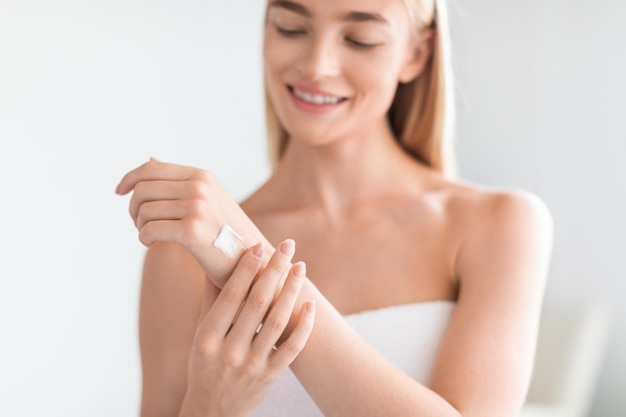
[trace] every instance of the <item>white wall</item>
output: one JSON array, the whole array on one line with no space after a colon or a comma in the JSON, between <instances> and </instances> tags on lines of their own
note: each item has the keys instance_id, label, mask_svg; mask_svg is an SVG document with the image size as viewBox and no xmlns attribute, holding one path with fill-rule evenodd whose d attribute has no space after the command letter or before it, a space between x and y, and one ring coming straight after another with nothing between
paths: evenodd
<instances>
[{"instance_id":1,"label":"white wall","mask_svg":"<svg viewBox=\"0 0 626 417\"><path fill-rule=\"evenodd\" d=\"M126 211L128 200L112 193L122 174L151 156L206 168L214 172L236 198L242 198L267 176L260 85L260 39L263 1L201 1L95 0L87 1L0 0L0 416L136 416L140 383L136 326L142 250ZM546 301L547 309L563 309L592 297L611 305L618 324L625 321L623 270L626 200L623 191L626 178L623 118L626 64L624 53L626 4L620 0L503 2L492 0L454 1L452 12L457 76L461 95L459 151L462 175L481 182L529 189L541 195L552 208L557 228L555 253ZM626 401L617 388L623 387L626 363L619 354L626 349L626 331L616 324L593 413L607 417L626 415Z\"/></svg>"},{"instance_id":2,"label":"white wall","mask_svg":"<svg viewBox=\"0 0 626 417\"><path fill-rule=\"evenodd\" d=\"M143 249L127 213L128 198L114 195L114 189L124 173L152 156L211 169L237 199L242 197L261 181L266 173L259 63L263 4L256 1L142 1L0 0L0 417L77 416L137 416L140 381L136 321Z\"/></svg>"},{"instance_id":3,"label":"white wall","mask_svg":"<svg viewBox=\"0 0 626 417\"><path fill-rule=\"evenodd\" d=\"M623 354L626 350L626 304L623 300L626 292L626 274L624 270L626 223L626 126L624 115L626 108L626 25L626 2L619 0L584 1L578 0L535 0L528 2L482 0L454 1L452 12L457 74L461 96L459 122L459 159L463 176L479 182L530 189L543 197L552 210L556 229L554 254L545 305L548 312L567 312L581 303L592 301L606 304L614 318L605 365L601 375L592 415L607 417L626 415L626 361Z\"/></svg>"}]
</instances>

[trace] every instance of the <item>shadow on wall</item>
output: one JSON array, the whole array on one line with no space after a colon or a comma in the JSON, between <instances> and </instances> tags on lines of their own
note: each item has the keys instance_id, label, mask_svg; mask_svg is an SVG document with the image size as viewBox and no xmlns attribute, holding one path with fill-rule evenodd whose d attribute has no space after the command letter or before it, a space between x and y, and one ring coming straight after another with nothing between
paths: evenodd
<instances>
[{"instance_id":1,"label":"shadow on wall","mask_svg":"<svg viewBox=\"0 0 626 417\"><path fill-rule=\"evenodd\" d=\"M611 316L607 308L601 304L590 303L566 314L546 313L542 318L533 377L526 404L519 417L586 417L590 411L606 349L610 332Z\"/></svg>"}]
</instances>

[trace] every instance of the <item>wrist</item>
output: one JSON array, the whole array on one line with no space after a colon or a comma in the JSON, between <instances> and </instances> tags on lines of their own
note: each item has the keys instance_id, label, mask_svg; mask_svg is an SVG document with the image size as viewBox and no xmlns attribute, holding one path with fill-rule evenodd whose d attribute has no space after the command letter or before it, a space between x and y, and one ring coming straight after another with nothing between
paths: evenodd
<instances>
[{"instance_id":1,"label":"wrist","mask_svg":"<svg viewBox=\"0 0 626 417\"><path fill-rule=\"evenodd\" d=\"M193 395L188 390L184 397L178 417L212 417L212 414L208 410L209 408L207 403L200 398L197 398Z\"/></svg>"}]
</instances>

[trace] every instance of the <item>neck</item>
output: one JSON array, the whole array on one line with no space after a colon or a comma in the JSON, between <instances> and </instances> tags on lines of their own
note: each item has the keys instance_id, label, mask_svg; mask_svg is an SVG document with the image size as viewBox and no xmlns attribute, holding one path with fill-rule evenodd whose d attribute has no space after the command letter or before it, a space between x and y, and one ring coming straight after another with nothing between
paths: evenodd
<instances>
[{"instance_id":1,"label":"neck","mask_svg":"<svg viewBox=\"0 0 626 417\"><path fill-rule=\"evenodd\" d=\"M403 192L416 185L416 169L419 165L398 144L387 124L382 129L372 129L357 136L339 139L325 145L314 145L292 138L274 175L274 183L281 191L281 203L293 208L312 207L321 209L332 217L340 216L360 201L368 201L387 195Z\"/></svg>"}]
</instances>

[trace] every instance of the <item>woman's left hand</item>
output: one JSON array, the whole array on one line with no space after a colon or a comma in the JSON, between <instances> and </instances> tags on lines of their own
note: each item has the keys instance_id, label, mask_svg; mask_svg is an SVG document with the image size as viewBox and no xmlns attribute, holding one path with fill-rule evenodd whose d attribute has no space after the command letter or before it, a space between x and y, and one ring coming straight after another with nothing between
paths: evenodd
<instances>
[{"instance_id":1,"label":"woman's left hand","mask_svg":"<svg viewBox=\"0 0 626 417\"><path fill-rule=\"evenodd\" d=\"M191 167L161 162L151 158L150 161L127 173L116 189L117 194L124 195L133 191L129 209L130 214L139 232L139 240L148 247L156 241L176 242L188 250L196 259L216 286L222 288L238 260L229 258L212 245L222 226L227 225L244 228L250 228L245 223L250 221L237 203L221 186L209 172Z\"/></svg>"},{"instance_id":2,"label":"woman's left hand","mask_svg":"<svg viewBox=\"0 0 626 417\"><path fill-rule=\"evenodd\" d=\"M311 301L298 306L297 299L305 277L306 269L303 262L289 264L294 251L295 242L284 241L278 247L265 268L261 268L262 245L255 245L244 253L224 288L214 300L208 286L199 322L189 356L187 389L180 416L246 416L263 398L281 372L288 367L304 347L312 331L314 322L314 305ZM281 284L284 274L287 279Z\"/></svg>"}]
</instances>

